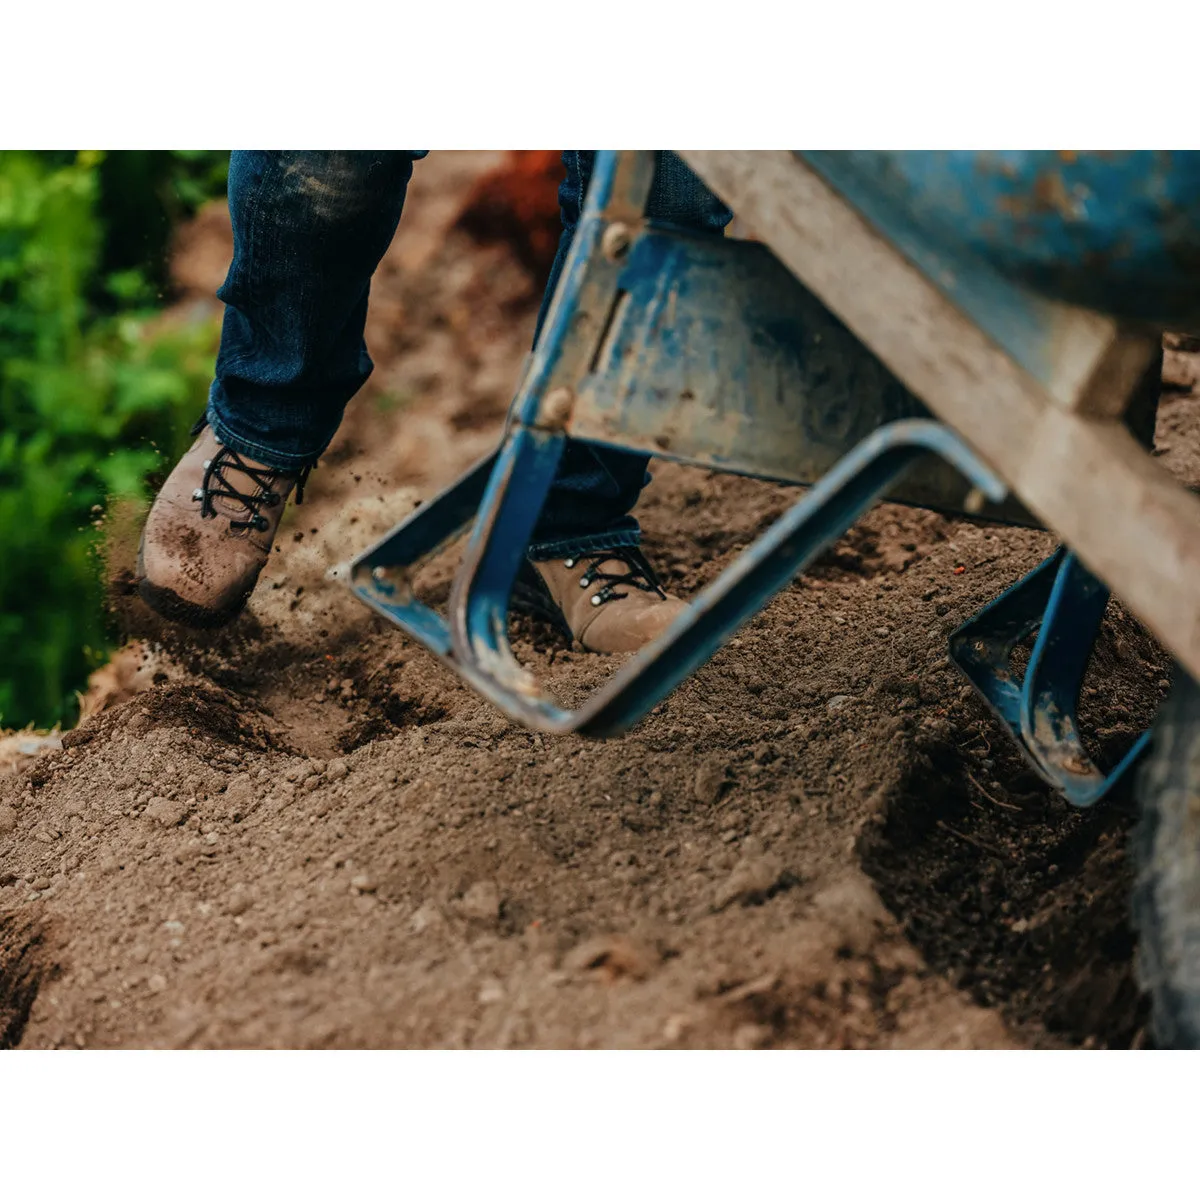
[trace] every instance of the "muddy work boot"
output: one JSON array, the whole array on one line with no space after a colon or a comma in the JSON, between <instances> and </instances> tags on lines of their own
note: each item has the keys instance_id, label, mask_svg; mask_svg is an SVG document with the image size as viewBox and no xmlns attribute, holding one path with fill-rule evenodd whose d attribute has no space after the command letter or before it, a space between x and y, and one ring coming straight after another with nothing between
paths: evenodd
<instances>
[{"instance_id":1,"label":"muddy work boot","mask_svg":"<svg viewBox=\"0 0 1200 1200\"><path fill-rule=\"evenodd\" d=\"M566 634L577 640L584 649L599 653L635 652L658 637L687 607L685 603L665 593L650 565L638 549L620 548L553 561L525 563L513 592L513 608L530 612L554 623Z\"/></svg>"},{"instance_id":2,"label":"muddy work boot","mask_svg":"<svg viewBox=\"0 0 1200 1200\"><path fill-rule=\"evenodd\" d=\"M308 470L290 474L253 462L220 443L207 425L196 441L175 467L154 502L144 528L138 555L138 590L148 607L168 620L199 628L223 626L241 611L267 560L287 500L294 487L300 502Z\"/></svg>"}]
</instances>

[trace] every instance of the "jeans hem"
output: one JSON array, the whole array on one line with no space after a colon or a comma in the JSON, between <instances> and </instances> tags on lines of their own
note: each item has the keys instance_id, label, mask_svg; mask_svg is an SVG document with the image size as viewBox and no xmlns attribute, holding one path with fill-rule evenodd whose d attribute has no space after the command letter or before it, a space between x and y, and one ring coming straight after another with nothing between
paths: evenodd
<instances>
[{"instance_id":1,"label":"jeans hem","mask_svg":"<svg viewBox=\"0 0 1200 1200\"><path fill-rule=\"evenodd\" d=\"M641 541L640 527L543 541L536 541L530 545L526 555L530 561L541 562L585 555L612 549L638 547Z\"/></svg>"},{"instance_id":2,"label":"jeans hem","mask_svg":"<svg viewBox=\"0 0 1200 1200\"><path fill-rule=\"evenodd\" d=\"M283 452L233 433L222 419L211 399L206 412L206 420L218 441L237 453L274 470L289 473L297 473L316 464L328 445L311 454L302 454Z\"/></svg>"}]
</instances>

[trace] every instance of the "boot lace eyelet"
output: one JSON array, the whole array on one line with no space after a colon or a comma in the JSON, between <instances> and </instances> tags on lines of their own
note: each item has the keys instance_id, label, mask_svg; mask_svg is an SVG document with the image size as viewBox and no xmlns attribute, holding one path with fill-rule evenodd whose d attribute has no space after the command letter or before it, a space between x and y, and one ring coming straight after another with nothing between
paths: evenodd
<instances>
[{"instance_id":1,"label":"boot lace eyelet","mask_svg":"<svg viewBox=\"0 0 1200 1200\"><path fill-rule=\"evenodd\" d=\"M218 443L222 447L213 458L204 461L204 475L202 486L194 490L191 498L201 502L201 516L207 518L218 516L212 500L217 497L235 502L247 510L247 519L230 519L230 528L235 532L252 529L264 534L270 530L271 523L260 511L263 507L278 508L285 498L273 487L286 472L248 464L237 453ZM225 469L233 469L247 476L256 489L250 492L240 491L230 483L223 473ZM302 502L304 487L311 467L305 467L299 471L295 481L297 503Z\"/></svg>"}]
</instances>

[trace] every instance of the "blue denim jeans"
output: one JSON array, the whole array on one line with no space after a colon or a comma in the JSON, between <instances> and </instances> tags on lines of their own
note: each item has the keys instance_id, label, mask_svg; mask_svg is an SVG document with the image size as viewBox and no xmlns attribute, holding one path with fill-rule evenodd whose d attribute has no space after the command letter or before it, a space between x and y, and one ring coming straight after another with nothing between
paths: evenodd
<instances>
[{"instance_id":1,"label":"blue denim jeans","mask_svg":"<svg viewBox=\"0 0 1200 1200\"><path fill-rule=\"evenodd\" d=\"M227 305L207 418L217 437L236 451L279 470L296 471L316 462L334 437L346 405L374 369L363 338L371 277L396 231L418 151L244 151L231 155L229 201L234 233L234 260L218 296ZM647 457L571 442L534 533L529 556L540 560L637 543L640 535L631 511L648 479ZM647 211L652 220L719 235L732 216L676 155L661 151ZM594 151L565 152L566 176L559 191L563 231L538 320L539 333L573 237L594 164Z\"/></svg>"}]
</instances>

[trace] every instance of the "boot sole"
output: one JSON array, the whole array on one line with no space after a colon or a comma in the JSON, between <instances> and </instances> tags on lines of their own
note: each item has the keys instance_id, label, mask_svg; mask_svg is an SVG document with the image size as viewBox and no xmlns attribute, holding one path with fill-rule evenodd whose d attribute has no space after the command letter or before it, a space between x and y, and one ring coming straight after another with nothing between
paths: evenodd
<instances>
[{"instance_id":1,"label":"boot sole","mask_svg":"<svg viewBox=\"0 0 1200 1200\"><path fill-rule=\"evenodd\" d=\"M243 610L245 601L233 610L221 611L208 609L185 600L169 589L158 586L143 578L138 584L138 593L144 603L164 620L198 629L215 629L229 625Z\"/></svg>"},{"instance_id":2,"label":"boot sole","mask_svg":"<svg viewBox=\"0 0 1200 1200\"><path fill-rule=\"evenodd\" d=\"M170 589L154 584L146 577L141 545L139 548L137 567L138 579L137 588L140 598L154 612L165 620L197 629L217 629L228 625L243 611L248 594L241 599L236 607L226 610L213 610L184 599Z\"/></svg>"}]
</instances>

